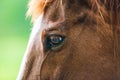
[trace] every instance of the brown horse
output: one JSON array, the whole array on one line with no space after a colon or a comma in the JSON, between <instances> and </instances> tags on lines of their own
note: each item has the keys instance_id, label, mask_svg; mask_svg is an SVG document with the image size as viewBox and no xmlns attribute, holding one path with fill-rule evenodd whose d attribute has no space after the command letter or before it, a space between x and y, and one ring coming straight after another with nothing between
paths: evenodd
<instances>
[{"instance_id":1,"label":"brown horse","mask_svg":"<svg viewBox=\"0 0 120 80\"><path fill-rule=\"evenodd\" d=\"M34 26L31 35L28 47L24 57L20 72L18 77L17 80L120 80L120 0L31 0L29 6L28 15L31 15Z\"/></svg>"}]
</instances>

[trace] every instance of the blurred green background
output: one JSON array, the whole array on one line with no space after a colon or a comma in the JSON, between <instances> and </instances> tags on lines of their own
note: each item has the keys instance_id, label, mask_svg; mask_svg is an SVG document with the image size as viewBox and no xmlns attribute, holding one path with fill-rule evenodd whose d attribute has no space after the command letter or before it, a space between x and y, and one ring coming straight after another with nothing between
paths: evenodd
<instances>
[{"instance_id":1,"label":"blurred green background","mask_svg":"<svg viewBox=\"0 0 120 80\"><path fill-rule=\"evenodd\" d=\"M17 75L19 70L22 58L26 48L30 32L31 27L30 20L26 19L25 15L27 10L27 6L28 0L0 0L0 80L16 80Z\"/></svg>"}]
</instances>

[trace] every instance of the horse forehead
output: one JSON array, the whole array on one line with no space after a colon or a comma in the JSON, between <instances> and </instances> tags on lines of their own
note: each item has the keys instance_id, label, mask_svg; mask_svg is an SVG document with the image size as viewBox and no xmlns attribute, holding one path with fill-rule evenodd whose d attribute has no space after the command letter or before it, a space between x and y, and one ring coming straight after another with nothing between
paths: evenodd
<instances>
[{"instance_id":1,"label":"horse forehead","mask_svg":"<svg viewBox=\"0 0 120 80\"><path fill-rule=\"evenodd\" d=\"M68 6L72 3L71 2L67 4L65 2L65 6L64 3L60 3L58 7L54 8L55 7L50 7L49 10L48 8L44 14L43 20L43 24L42 27L47 28L45 29L55 27L59 25L60 24L65 24L65 23L69 24L73 21L77 19L78 17L81 18L79 17L84 16L84 12L85 14L84 10L77 10L75 9L79 9L74 6L72 7L74 8L69 8L68 10ZM71 12L72 11L74 12ZM76 11L78 12L75 12Z\"/></svg>"},{"instance_id":2,"label":"horse forehead","mask_svg":"<svg viewBox=\"0 0 120 80\"><path fill-rule=\"evenodd\" d=\"M55 27L65 22L65 11L63 6L61 2L59 5L59 7L54 8L50 8L49 10L45 12L43 19L43 25L41 25L45 28L50 28Z\"/></svg>"}]
</instances>

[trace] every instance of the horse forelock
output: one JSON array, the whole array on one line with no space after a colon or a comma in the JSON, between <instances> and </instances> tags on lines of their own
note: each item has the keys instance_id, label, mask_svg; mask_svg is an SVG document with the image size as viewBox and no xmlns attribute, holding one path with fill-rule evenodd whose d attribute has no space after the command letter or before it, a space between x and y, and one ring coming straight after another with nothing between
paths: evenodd
<instances>
[{"instance_id":1,"label":"horse forelock","mask_svg":"<svg viewBox=\"0 0 120 80\"><path fill-rule=\"evenodd\" d=\"M43 13L44 13L44 11L45 7L49 5L49 3L52 3L54 1L59 1L57 0L31 0L28 5L27 17L28 16L32 16L32 21L33 23L36 18L37 20L37 17ZM63 0L61 0L61 1L62 1Z\"/></svg>"},{"instance_id":2,"label":"horse forelock","mask_svg":"<svg viewBox=\"0 0 120 80\"><path fill-rule=\"evenodd\" d=\"M119 24L117 23L120 23L120 17L119 19L120 9L120 1L118 0L85 0L85 2L89 3L84 5L89 5L91 10L94 11L99 14L100 17L101 15L101 18L104 22L104 20L108 22L111 22L111 24L115 23ZM33 21L42 13L44 13L45 9L47 6L51 6L52 5L48 5L53 2L57 2L59 3L61 1L66 1L64 0L31 0L29 3L28 7L29 7L27 12L27 16L32 16L32 21ZM80 2L78 3L82 3L82 0L76 0ZM114 17L117 21L114 22ZM55 4L53 8L57 7L56 6Z\"/></svg>"}]
</instances>

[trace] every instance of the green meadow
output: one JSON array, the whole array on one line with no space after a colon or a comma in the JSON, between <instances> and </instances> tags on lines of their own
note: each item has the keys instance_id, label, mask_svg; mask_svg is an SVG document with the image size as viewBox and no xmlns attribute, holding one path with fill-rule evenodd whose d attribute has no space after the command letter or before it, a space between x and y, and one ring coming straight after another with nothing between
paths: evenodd
<instances>
[{"instance_id":1,"label":"green meadow","mask_svg":"<svg viewBox=\"0 0 120 80\"><path fill-rule=\"evenodd\" d=\"M28 41L31 28L30 20L28 18L27 20L25 16L27 9L27 5L28 1L26 0L0 0L0 80L16 80L17 75L19 70L22 58L26 49L27 43Z\"/></svg>"}]
</instances>

